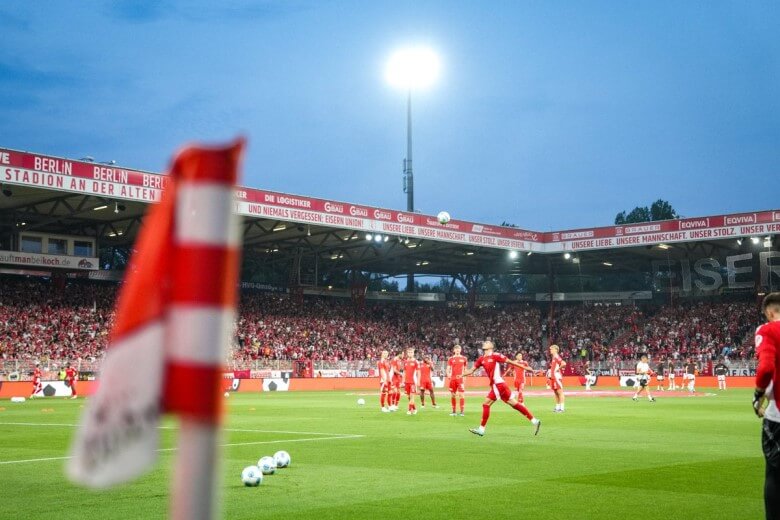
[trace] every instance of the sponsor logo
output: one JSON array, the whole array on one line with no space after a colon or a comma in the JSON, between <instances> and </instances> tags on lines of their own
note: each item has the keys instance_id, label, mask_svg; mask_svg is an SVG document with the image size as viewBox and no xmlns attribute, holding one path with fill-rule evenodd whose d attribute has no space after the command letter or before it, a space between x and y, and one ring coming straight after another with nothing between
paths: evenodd
<instances>
[{"instance_id":1,"label":"sponsor logo","mask_svg":"<svg viewBox=\"0 0 780 520\"><path fill-rule=\"evenodd\" d=\"M474 224L472 227L472 231L476 233L482 233L484 228L482 225Z\"/></svg>"},{"instance_id":2,"label":"sponsor logo","mask_svg":"<svg viewBox=\"0 0 780 520\"><path fill-rule=\"evenodd\" d=\"M354 206L350 206L349 213L353 216L367 217L369 216L368 211L367 209L359 207Z\"/></svg>"},{"instance_id":3,"label":"sponsor logo","mask_svg":"<svg viewBox=\"0 0 780 520\"><path fill-rule=\"evenodd\" d=\"M696 229L709 227L709 218L704 218L700 219L681 220L679 223L679 229Z\"/></svg>"},{"instance_id":4,"label":"sponsor logo","mask_svg":"<svg viewBox=\"0 0 780 520\"><path fill-rule=\"evenodd\" d=\"M411 215L406 214L402 213L398 213L397 216L397 221L401 223L414 223L414 217Z\"/></svg>"},{"instance_id":5,"label":"sponsor logo","mask_svg":"<svg viewBox=\"0 0 780 520\"><path fill-rule=\"evenodd\" d=\"M552 234L552 240L555 241L560 241L560 233L556 232Z\"/></svg>"},{"instance_id":6,"label":"sponsor logo","mask_svg":"<svg viewBox=\"0 0 780 520\"><path fill-rule=\"evenodd\" d=\"M624 230L626 234L636 233L640 233L653 232L660 231L661 227L660 224L645 224L647 225L630 226L626 226Z\"/></svg>"},{"instance_id":7,"label":"sponsor logo","mask_svg":"<svg viewBox=\"0 0 780 520\"><path fill-rule=\"evenodd\" d=\"M623 228L621 227L617 227L616 226L615 231L616 236L622 236L623 234Z\"/></svg>"},{"instance_id":8,"label":"sponsor logo","mask_svg":"<svg viewBox=\"0 0 780 520\"><path fill-rule=\"evenodd\" d=\"M730 225L753 224L757 223L757 217L755 213L747 215L727 216L724 217L724 225L728 226Z\"/></svg>"},{"instance_id":9,"label":"sponsor logo","mask_svg":"<svg viewBox=\"0 0 780 520\"><path fill-rule=\"evenodd\" d=\"M374 210L373 214L375 219L382 220L392 220L392 216L389 212L377 209L378 210Z\"/></svg>"},{"instance_id":10,"label":"sponsor logo","mask_svg":"<svg viewBox=\"0 0 780 520\"><path fill-rule=\"evenodd\" d=\"M330 203L332 202L326 202L324 206L324 208L326 212L343 214L344 212L344 206L340 204Z\"/></svg>"},{"instance_id":11,"label":"sponsor logo","mask_svg":"<svg viewBox=\"0 0 780 520\"><path fill-rule=\"evenodd\" d=\"M780 212L773 212L772 215L772 220L775 221L780 221Z\"/></svg>"},{"instance_id":12,"label":"sponsor logo","mask_svg":"<svg viewBox=\"0 0 780 520\"><path fill-rule=\"evenodd\" d=\"M594 236L594 230L585 230L583 231L565 232L560 234L561 239L565 240L569 240L585 238L589 238Z\"/></svg>"},{"instance_id":13,"label":"sponsor logo","mask_svg":"<svg viewBox=\"0 0 780 520\"><path fill-rule=\"evenodd\" d=\"M93 266L92 262L91 262L86 259L83 259L78 262L78 267L81 268L92 268Z\"/></svg>"}]
</instances>

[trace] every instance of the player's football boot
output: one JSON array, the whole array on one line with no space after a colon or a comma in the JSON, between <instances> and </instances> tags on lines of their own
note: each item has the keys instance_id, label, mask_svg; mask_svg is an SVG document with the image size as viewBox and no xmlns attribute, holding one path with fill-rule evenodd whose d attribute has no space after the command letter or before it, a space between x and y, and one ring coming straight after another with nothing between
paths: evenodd
<instances>
[{"instance_id":1,"label":"player's football boot","mask_svg":"<svg viewBox=\"0 0 780 520\"><path fill-rule=\"evenodd\" d=\"M480 430L479 428L470 428L469 431L474 434L480 436L484 436L484 430Z\"/></svg>"}]
</instances>

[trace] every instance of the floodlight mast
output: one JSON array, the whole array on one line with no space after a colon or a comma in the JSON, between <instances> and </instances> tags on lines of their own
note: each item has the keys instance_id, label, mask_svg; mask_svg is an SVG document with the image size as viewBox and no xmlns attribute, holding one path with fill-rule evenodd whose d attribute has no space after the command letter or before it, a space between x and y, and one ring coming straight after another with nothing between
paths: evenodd
<instances>
[{"instance_id":1,"label":"floodlight mast","mask_svg":"<svg viewBox=\"0 0 780 520\"><path fill-rule=\"evenodd\" d=\"M391 85L405 89L407 94L407 152L403 163L404 167L403 176L403 189L407 196L407 211L414 212L414 185L412 139L412 90L425 88L433 84L439 75L439 59L435 52L428 48L422 47L412 47L397 51L389 60L386 71L386 78ZM414 291L414 273L407 274L407 291Z\"/></svg>"}]
</instances>

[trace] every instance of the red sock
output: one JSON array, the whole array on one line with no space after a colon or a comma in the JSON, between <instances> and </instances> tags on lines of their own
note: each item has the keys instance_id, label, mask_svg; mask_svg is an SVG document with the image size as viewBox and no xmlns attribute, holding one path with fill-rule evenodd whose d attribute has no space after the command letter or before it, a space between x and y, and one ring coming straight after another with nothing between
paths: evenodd
<instances>
[{"instance_id":1,"label":"red sock","mask_svg":"<svg viewBox=\"0 0 780 520\"><path fill-rule=\"evenodd\" d=\"M455 413L456 411L456 399L455 397L451 397L452 412Z\"/></svg>"},{"instance_id":2,"label":"red sock","mask_svg":"<svg viewBox=\"0 0 780 520\"><path fill-rule=\"evenodd\" d=\"M517 402L513 407L513 408L521 413L527 418L531 420L534 418L530 411L521 403Z\"/></svg>"},{"instance_id":3,"label":"red sock","mask_svg":"<svg viewBox=\"0 0 780 520\"><path fill-rule=\"evenodd\" d=\"M460 412L463 413L464 411L465 404L465 400L466 399L462 398L460 400Z\"/></svg>"},{"instance_id":4,"label":"red sock","mask_svg":"<svg viewBox=\"0 0 780 520\"><path fill-rule=\"evenodd\" d=\"M481 425L484 428L487 423L490 415L490 411L491 407L492 406L483 404L483 409Z\"/></svg>"},{"instance_id":5,"label":"red sock","mask_svg":"<svg viewBox=\"0 0 780 520\"><path fill-rule=\"evenodd\" d=\"M380 397L380 399L381 407L384 408L386 404L386 394L384 393L382 393Z\"/></svg>"}]
</instances>

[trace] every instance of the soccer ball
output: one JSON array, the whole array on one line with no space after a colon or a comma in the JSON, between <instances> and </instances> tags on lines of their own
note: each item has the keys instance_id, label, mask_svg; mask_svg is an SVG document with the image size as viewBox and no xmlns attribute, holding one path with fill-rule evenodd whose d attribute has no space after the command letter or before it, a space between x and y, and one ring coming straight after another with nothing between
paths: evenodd
<instances>
[{"instance_id":1,"label":"soccer ball","mask_svg":"<svg viewBox=\"0 0 780 520\"><path fill-rule=\"evenodd\" d=\"M437 217L440 224L445 225L445 224L450 223L449 222L451 218L449 213L445 211L440 211L442 212L439 212Z\"/></svg>"},{"instance_id":2,"label":"soccer ball","mask_svg":"<svg viewBox=\"0 0 780 520\"><path fill-rule=\"evenodd\" d=\"M277 468L283 468L288 467L291 463L291 458L288 452L281 450L275 453L273 457Z\"/></svg>"},{"instance_id":3,"label":"soccer ball","mask_svg":"<svg viewBox=\"0 0 780 520\"><path fill-rule=\"evenodd\" d=\"M273 457L269 456L265 456L260 458L257 465L260 469L263 475L271 475L275 473L276 467L276 463Z\"/></svg>"},{"instance_id":4,"label":"soccer ball","mask_svg":"<svg viewBox=\"0 0 780 520\"><path fill-rule=\"evenodd\" d=\"M261 484L263 480L263 475L260 469L256 466L252 465L244 468L241 474L242 481L246 487L255 487Z\"/></svg>"},{"instance_id":5,"label":"soccer ball","mask_svg":"<svg viewBox=\"0 0 780 520\"><path fill-rule=\"evenodd\" d=\"M361 406L365 405L365 399L361 398L360 397L357 401L357 403L360 407Z\"/></svg>"},{"instance_id":6,"label":"soccer ball","mask_svg":"<svg viewBox=\"0 0 780 520\"><path fill-rule=\"evenodd\" d=\"M229 398L230 397L230 393L229 392L225 392L224 395L225 398Z\"/></svg>"}]
</instances>

